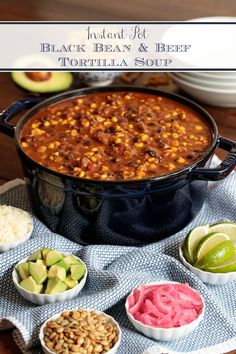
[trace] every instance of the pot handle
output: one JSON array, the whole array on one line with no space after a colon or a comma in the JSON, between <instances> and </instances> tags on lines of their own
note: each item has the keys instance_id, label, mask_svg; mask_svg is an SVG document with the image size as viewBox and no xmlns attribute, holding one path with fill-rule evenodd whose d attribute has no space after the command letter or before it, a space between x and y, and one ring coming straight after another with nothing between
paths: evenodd
<instances>
[{"instance_id":1,"label":"pot handle","mask_svg":"<svg viewBox=\"0 0 236 354\"><path fill-rule=\"evenodd\" d=\"M204 180L215 181L223 179L229 175L231 171L235 168L236 164L236 142L234 142L230 140L223 137L219 137L218 143L218 147L224 150L229 152L224 160L215 168L203 168L193 169L189 174L191 178L199 180Z\"/></svg>"},{"instance_id":2,"label":"pot handle","mask_svg":"<svg viewBox=\"0 0 236 354\"><path fill-rule=\"evenodd\" d=\"M26 98L15 102L10 106L0 113L0 132L2 132L7 135L11 137L14 137L15 130L15 126L11 124L8 124L8 121L23 110L27 108L30 108L40 102L42 100L39 98Z\"/></svg>"}]
</instances>

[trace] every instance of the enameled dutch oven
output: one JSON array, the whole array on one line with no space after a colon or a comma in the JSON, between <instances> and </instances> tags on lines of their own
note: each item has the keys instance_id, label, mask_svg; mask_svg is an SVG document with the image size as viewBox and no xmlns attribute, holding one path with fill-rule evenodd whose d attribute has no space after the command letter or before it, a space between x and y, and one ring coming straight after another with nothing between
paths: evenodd
<instances>
[{"instance_id":1,"label":"enameled dutch oven","mask_svg":"<svg viewBox=\"0 0 236 354\"><path fill-rule=\"evenodd\" d=\"M215 181L226 178L236 165L236 143L219 136L216 125L212 117L203 109L195 103L183 97L170 93L145 88L131 87L104 87L98 88L78 90L61 94L40 102L35 98L24 99L14 103L10 107L0 114L0 131L15 138L15 143L24 168L25 175L35 213L51 230L79 243L101 243L125 245L140 245L156 241L169 236L185 227L199 212L207 195L207 181ZM182 169L166 175L142 180L122 181L106 181L85 179L64 175L44 167L29 158L20 147L19 142L20 131L26 121L42 108L60 101L97 92L113 92L116 91L132 91L152 94L169 98L191 108L201 116L203 120L207 122L212 132L212 143L199 159L188 166ZM216 147L226 150L228 154L222 163L217 168L210 168L209 166ZM21 111L30 108L15 126L8 123L11 118Z\"/></svg>"}]
</instances>

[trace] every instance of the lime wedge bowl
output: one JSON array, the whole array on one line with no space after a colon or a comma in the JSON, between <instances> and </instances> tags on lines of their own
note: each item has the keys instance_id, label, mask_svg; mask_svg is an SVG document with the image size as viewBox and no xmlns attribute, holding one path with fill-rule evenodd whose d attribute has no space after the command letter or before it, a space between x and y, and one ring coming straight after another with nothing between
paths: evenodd
<instances>
[{"instance_id":1,"label":"lime wedge bowl","mask_svg":"<svg viewBox=\"0 0 236 354\"><path fill-rule=\"evenodd\" d=\"M180 259L185 266L194 274L201 280L205 283L213 285L222 285L230 282L236 280L236 271L233 271L225 273L219 273L209 272L198 268L190 264L185 258L183 254L182 247L183 249L183 242L179 247L179 255Z\"/></svg>"},{"instance_id":2,"label":"lime wedge bowl","mask_svg":"<svg viewBox=\"0 0 236 354\"><path fill-rule=\"evenodd\" d=\"M201 225L196 227L189 231L179 248L179 256L184 265L200 278L203 282L214 285L221 285L236 280L236 223L229 221L221 221L216 224Z\"/></svg>"}]
</instances>

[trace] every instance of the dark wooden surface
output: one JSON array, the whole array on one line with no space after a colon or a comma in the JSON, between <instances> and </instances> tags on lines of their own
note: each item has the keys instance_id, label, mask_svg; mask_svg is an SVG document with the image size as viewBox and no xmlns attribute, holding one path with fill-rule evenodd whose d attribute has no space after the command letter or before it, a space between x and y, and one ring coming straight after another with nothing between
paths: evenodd
<instances>
[{"instance_id":1,"label":"dark wooden surface","mask_svg":"<svg viewBox=\"0 0 236 354\"><path fill-rule=\"evenodd\" d=\"M26 0L22 1L16 0L10 0L6 1L0 0L0 21L24 21L73 20L82 21L95 20L120 20L124 21L133 20L140 21L157 20L184 20L192 18L210 16L236 16L236 4L235 0L227 0L223 1L215 0L190 0L186 1L180 0L131 0L127 1L101 0L86 1L78 0L44 0L38 1ZM0 184L17 177L22 177L22 172L19 160L14 145L13 140L0 134ZM214 107L205 107L212 115L215 119L219 128L220 134L226 137L236 140L236 108L225 109ZM0 110L1 110L17 99L23 97L24 93L15 86L10 79L8 74L0 74ZM21 354L20 350L16 346L12 338L11 331L0 332L0 354ZM223 157L223 152L218 152L219 157ZM232 353L236 354L236 350Z\"/></svg>"},{"instance_id":2,"label":"dark wooden surface","mask_svg":"<svg viewBox=\"0 0 236 354\"><path fill-rule=\"evenodd\" d=\"M38 1L26 0L10 0L6 1L0 0L0 20L14 20L18 21L41 20L72 20L77 21L82 20L86 21L91 20L119 20L123 21L136 20L141 21L156 20L182 20L199 17L212 16L236 16L236 5L235 0L226 0L222 1L218 0L186 0L129 0L130 1L100 0L87 1L81 0L42 0Z\"/></svg>"}]
</instances>

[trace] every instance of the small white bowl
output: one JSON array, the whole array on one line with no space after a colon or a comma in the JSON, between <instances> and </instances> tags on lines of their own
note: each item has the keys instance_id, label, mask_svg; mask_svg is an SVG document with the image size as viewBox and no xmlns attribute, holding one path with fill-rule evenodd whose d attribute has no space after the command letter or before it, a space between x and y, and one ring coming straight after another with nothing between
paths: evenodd
<instances>
[{"instance_id":1,"label":"small white bowl","mask_svg":"<svg viewBox=\"0 0 236 354\"><path fill-rule=\"evenodd\" d=\"M184 325L180 327L166 328L160 328L146 325L135 319L129 312L128 297L127 297L125 305L126 312L128 317L130 321L137 330L142 333L146 336L152 338L156 340L165 341L174 340L184 336L188 334L194 330L198 326L204 315L205 309L205 303L203 298L199 292L192 288L190 288L194 291L200 296L203 304L202 312L200 314L197 319L188 324ZM177 282L166 281L157 282L143 285L149 285L168 284L172 283L173 284L181 284ZM135 289L133 289L129 296L133 293Z\"/></svg>"},{"instance_id":2,"label":"small white bowl","mask_svg":"<svg viewBox=\"0 0 236 354\"><path fill-rule=\"evenodd\" d=\"M99 311L92 309L88 309L84 308L84 310L88 311L92 311L98 313L96 314L101 314L107 318L107 321L112 323L116 327L118 334L118 339L114 346L105 354L115 354L120 344L121 340L121 330L119 325L117 321L112 317L101 311ZM39 337L43 351L46 354L55 354L55 351L50 350L46 345L44 341L44 329L46 326L47 322L54 320L55 320L62 315L61 314L63 313L61 312L51 317L43 323L43 324L40 329L39 336ZM63 312L67 311L74 311L79 309L67 309L69 310L64 310Z\"/></svg>"},{"instance_id":3,"label":"small white bowl","mask_svg":"<svg viewBox=\"0 0 236 354\"><path fill-rule=\"evenodd\" d=\"M21 295L27 300L35 304L42 305L50 303L61 302L69 300L73 298L78 295L83 288L85 284L88 272L85 264L79 257L73 256L76 258L85 266L85 273L83 277L78 284L73 288L65 291L61 293L51 294L38 294L28 291L24 289L19 285L20 279L16 269L19 264L27 261L28 257L25 258L16 264L13 270L12 275L13 282L16 288ZM62 253L64 256L71 255L70 253Z\"/></svg>"},{"instance_id":4,"label":"small white bowl","mask_svg":"<svg viewBox=\"0 0 236 354\"><path fill-rule=\"evenodd\" d=\"M115 78L119 76L121 74L118 72L102 71L104 72L79 72L76 74L81 82L88 86L95 87L105 86L111 84Z\"/></svg>"},{"instance_id":5,"label":"small white bowl","mask_svg":"<svg viewBox=\"0 0 236 354\"><path fill-rule=\"evenodd\" d=\"M0 253L6 252L10 250L11 249L15 248L21 244L25 242L30 238L33 231L33 224L32 222L32 227L30 231L23 237L14 242L5 244L1 244L0 247Z\"/></svg>"},{"instance_id":6,"label":"small white bowl","mask_svg":"<svg viewBox=\"0 0 236 354\"><path fill-rule=\"evenodd\" d=\"M183 255L182 248L182 243L179 247L179 255L180 259L185 266L194 274L205 283L213 285L222 285L231 282L231 281L236 280L236 272L220 273L215 273L204 271L193 266L189 263L186 260Z\"/></svg>"},{"instance_id":7,"label":"small white bowl","mask_svg":"<svg viewBox=\"0 0 236 354\"><path fill-rule=\"evenodd\" d=\"M205 103L216 106L223 107L236 107L236 89L215 89L199 85L193 84L187 81L181 79L175 75L173 74L169 74L176 83L183 91Z\"/></svg>"},{"instance_id":8,"label":"small white bowl","mask_svg":"<svg viewBox=\"0 0 236 354\"><path fill-rule=\"evenodd\" d=\"M19 245L25 242L31 237L33 230L33 220L31 216L26 212L31 220L31 227L29 231L29 232L26 233L25 236L18 239L15 242L0 244L0 253L6 252L10 250L11 249L15 248Z\"/></svg>"}]
</instances>

